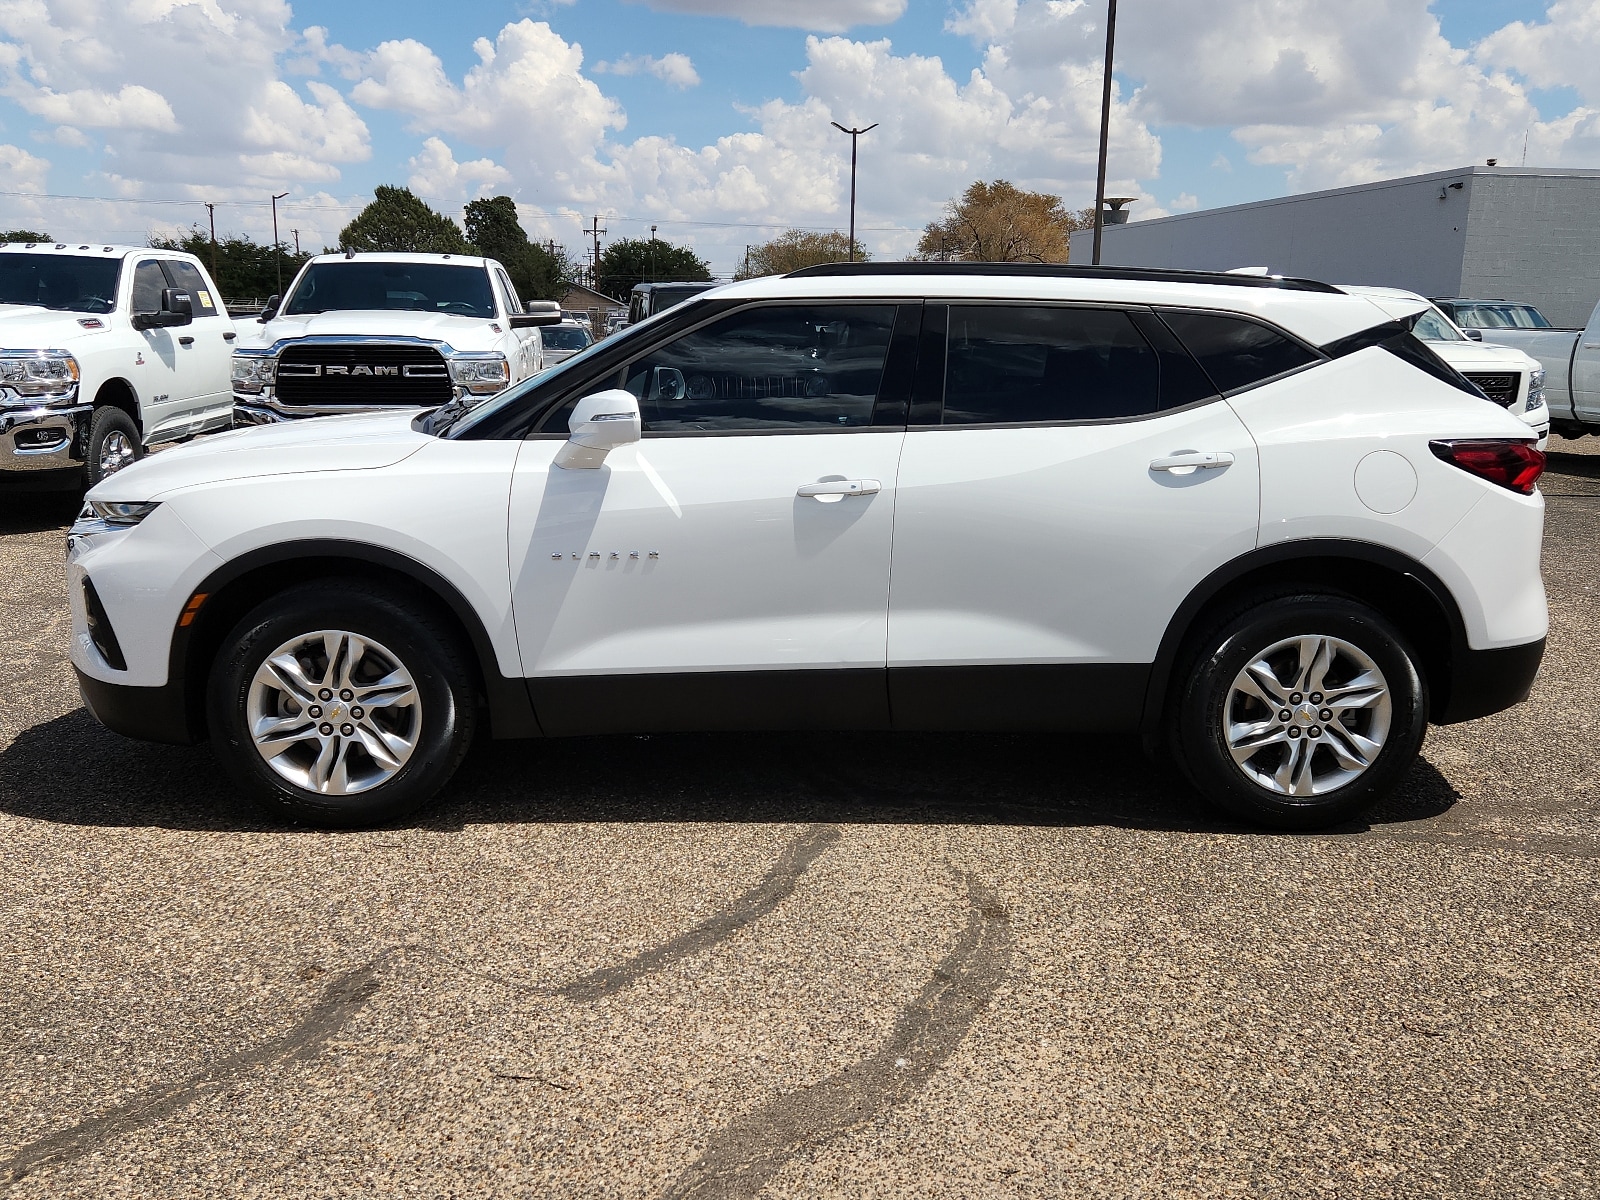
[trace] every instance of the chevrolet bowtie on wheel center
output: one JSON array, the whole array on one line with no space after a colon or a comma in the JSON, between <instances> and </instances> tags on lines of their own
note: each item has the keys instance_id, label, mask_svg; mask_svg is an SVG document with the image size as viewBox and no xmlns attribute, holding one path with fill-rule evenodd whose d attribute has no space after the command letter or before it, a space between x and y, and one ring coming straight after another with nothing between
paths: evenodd
<instances>
[{"instance_id":1,"label":"chevrolet bowtie on wheel center","mask_svg":"<svg viewBox=\"0 0 1600 1200\"><path fill-rule=\"evenodd\" d=\"M492 396L459 388L422 407L243 429L122 467L96 488L68 538L73 660L88 707L114 731L179 744L209 738L238 786L283 815L320 825L367 825L403 817L444 788L480 725L496 738L735 730L1030 730L1133 735L1172 760L1208 801L1257 824L1302 830L1351 821L1396 790L1419 751L1427 724L1465 721L1519 703L1531 688L1545 645L1539 433L1445 363L1413 332L1428 302L1401 293L1374 298L1310 281L1119 268L894 263L838 264L707 290Z\"/></svg>"}]
</instances>

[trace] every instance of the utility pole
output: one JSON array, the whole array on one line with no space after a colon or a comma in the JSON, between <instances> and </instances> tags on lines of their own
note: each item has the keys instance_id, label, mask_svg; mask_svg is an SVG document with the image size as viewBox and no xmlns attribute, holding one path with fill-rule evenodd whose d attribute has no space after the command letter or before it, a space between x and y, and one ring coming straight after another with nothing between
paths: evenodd
<instances>
[{"instance_id":1,"label":"utility pole","mask_svg":"<svg viewBox=\"0 0 1600 1200\"><path fill-rule=\"evenodd\" d=\"M216 205L206 201L205 212L211 219L211 281L221 288L221 283L216 283ZM1523 149L1523 157L1528 157L1528 152Z\"/></svg>"},{"instance_id":2,"label":"utility pole","mask_svg":"<svg viewBox=\"0 0 1600 1200\"><path fill-rule=\"evenodd\" d=\"M293 229L292 231L295 243L295 252L297 258L300 254L300 246L299 233L298 229Z\"/></svg>"},{"instance_id":3,"label":"utility pole","mask_svg":"<svg viewBox=\"0 0 1600 1200\"><path fill-rule=\"evenodd\" d=\"M652 282L655 280L655 243L656 239L657 225L653 224L650 227L650 278Z\"/></svg>"},{"instance_id":4,"label":"utility pole","mask_svg":"<svg viewBox=\"0 0 1600 1200\"><path fill-rule=\"evenodd\" d=\"M878 127L879 122L862 129L847 128L837 122L830 122L834 127L851 136L852 144L851 183L849 229L849 245L848 260L854 262L856 245L855 232L856 184L857 176L857 140L859 136Z\"/></svg>"},{"instance_id":5,"label":"utility pole","mask_svg":"<svg viewBox=\"0 0 1600 1200\"><path fill-rule=\"evenodd\" d=\"M272 195L272 212L274 239L274 250L277 284L277 293L281 298L282 292L281 269L281 244L279 236L276 206L277 201L286 197L289 193Z\"/></svg>"},{"instance_id":6,"label":"utility pole","mask_svg":"<svg viewBox=\"0 0 1600 1200\"><path fill-rule=\"evenodd\" d=\"M1108 8L1102 104L1092 258L1094 266L1100 265L1103 232L1111 99L1112 95L1114 46L1117 0L1108 0Z\"/></svg>"},{"instance_id":7,"label":"utility pole","mask_svg":"<svg viewBox=\"0 0 1600 1200\"><path fill-rule=\"evenodd\" d=\"M600 226L598 213L593 218L591 229L583 231L593 238L593 270L592 281L598 290L599 280L598 274L600 258L600 237L608 232L606 228Z\"/></svg>"}]
</instances>

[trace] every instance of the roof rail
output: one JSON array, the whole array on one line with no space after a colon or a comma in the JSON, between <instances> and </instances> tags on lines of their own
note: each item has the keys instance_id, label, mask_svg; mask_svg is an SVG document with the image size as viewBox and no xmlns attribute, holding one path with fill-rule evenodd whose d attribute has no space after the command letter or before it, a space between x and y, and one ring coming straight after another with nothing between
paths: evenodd
<instances>
[{"instance_id":1,"label":"roof rail","mask_svg":"<svg viewBox=\"0 0 1600 1200\"><path fill-rule=\"evenodd\" d=\"M913 261L879 262L831 263L805 267L787 274L785 278L809 278L855 276L999 276L1115 280L1268 288L1342 294L1336 286L1312 280L1279 276L1241 275L1216 272L1121 266L1072 266L1064 264Z\"/></svg>"}]
</instances>

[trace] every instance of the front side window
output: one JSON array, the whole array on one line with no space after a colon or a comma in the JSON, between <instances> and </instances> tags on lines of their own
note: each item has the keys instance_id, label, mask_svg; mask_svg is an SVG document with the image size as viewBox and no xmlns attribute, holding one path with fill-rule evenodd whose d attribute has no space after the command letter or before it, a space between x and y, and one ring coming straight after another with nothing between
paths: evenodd
<instances>
[{"instance_id":1,"label":"front side window","mask_svg":"<svg viewBox=\"0 0 1600 1200\"><path fill-rule=\"evenodd\" d=\"M155 313L160 311L162 291L169 285L160 263L154 260L143 260L135 268L132 290L131 313Z\"/></svg>"},{"instance_id":2,"label":"front side window","mask_svg":"<svg viewBox=\"0 0 1600 1200\"><path fill-rule=\"evenodd\" d=\"M481 266L407 262L376 262L352 260L312 264L306 271L282 310L285 315L306 315L334 311L414 311L493 319L496 307L488 272Z\"/></svg>"},{"instance_id":3,"label":"front side window","mask_svg":"<svg viewBox=\"0 0 1600 1200\"><path fill-rule=\"evenodd\" d=\"M950 309L943 423L947 425L997 424L1109 419L1154 413L1160 406L1159 358L1125 311L1055 308L1051 306L954 306Z\"/></svg>"},{"instance_id":4,"label":"front side window","mask_svg":"<svg viewBox=\"0 0 1600 1200\"><path fill-rule=\"evenodd\" d=\"M639 398L645 432L759 431L862 427L870 425L896 314L893 305L808 305L761 307L736 313L677 339L629 363L622 373L622 385Z\"/></svg>"},{"instance_id":5,"label":"front side window","mask_svg":"<svg viewBox=\"0 0 1600 1200\"><path fill-rule=\"evenodd\" d=\"M190 297L193 317L218 316L218 301L208 287L199 270L190 263L179 260L166 260L165 266L174 286L186 292Z\"/></svg>"},{"instance_id":6,"label":"front side window","mask_svg":"<svg viewBox=\"0 0 1600 1200\"><path fill-rule=\"evenodd\" d=\"M54 310L99 314L112 312L115 306L121 263L120 258L92 258L58 254L0 253L0 305L36 306Z\"/></svg>"},{"instance_id":7,"label":"front side window","mask_svg":"<svg viewBox=\"0 0 1600 1200\"><path fill-rule=\"evenodd\" d=\"M1279 331L1245 318L1218 313L1168 310L1161 313L1162 319L1173 330L1217 387L1225 393L1234 392L1319 360L1318 354Z\"/></svg>"}]
</instances>

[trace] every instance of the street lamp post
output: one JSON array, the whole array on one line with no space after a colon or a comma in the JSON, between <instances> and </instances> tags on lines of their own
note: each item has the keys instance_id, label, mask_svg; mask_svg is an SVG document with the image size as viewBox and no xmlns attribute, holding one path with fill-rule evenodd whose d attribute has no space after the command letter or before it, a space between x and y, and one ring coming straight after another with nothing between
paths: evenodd
<instances>
[{"instance_id":1,"label":"street lamp post","mask_svg":"<svg viewBox=\"0 0 1600 1200\"><path fill-rule=\"evenodd\" d=\"M1117 0L1108 0L1105 61L1103 79L1103 89L1093 243L1093 265L1100 265L1103 233L1111 98L1112 94L1114 46Z\"/></svg>"},{"instance_id":2,"label":"street lamp post","mask_svg":"<svg viewBox=\"0 0 1600 1200\"><path fill-rule=\"evenodd\" d=\"M286 197L289 193L272 195L272 211L277 292L281 298L282 292L281 269L281 245L279 238L276 204L278 200Z\"/></svg>"},{"instance_id":3,"label":"street lamp post","mask_svg":"<svg viewBox=\"0 0 1600 1200\"><path fill-rule=\"evenodd\" d=\"M877 127L879 122L864 128L847 128L836 121L830 123L837 129L851 136L852 142L851 183L849 229L849 243L848 260L854 262L856 244L855 233L856 183L857 169L857 140L859 136Z\"/></svg>"}]
</instances>

